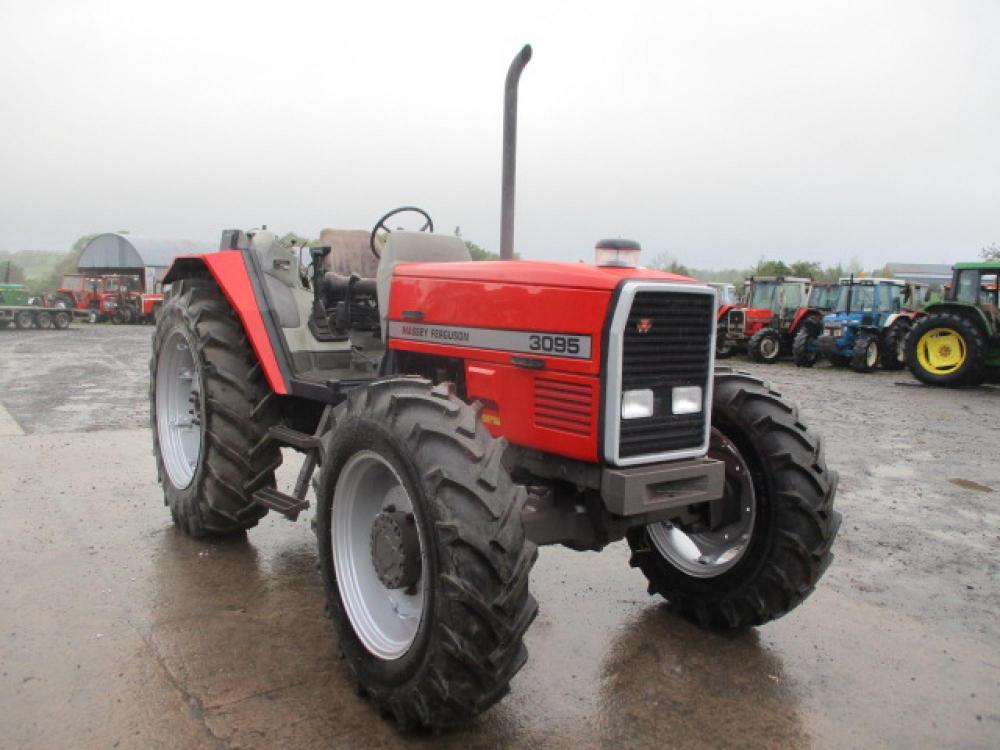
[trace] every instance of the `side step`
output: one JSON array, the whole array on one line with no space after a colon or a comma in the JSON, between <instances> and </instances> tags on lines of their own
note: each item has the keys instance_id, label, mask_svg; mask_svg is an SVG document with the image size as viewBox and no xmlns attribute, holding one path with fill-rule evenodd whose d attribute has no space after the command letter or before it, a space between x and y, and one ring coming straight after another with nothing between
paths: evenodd
<instances>
[{"instance_id":1,"label":"side step","mask_svg":"<svg viewBox=\"0 0 1000 750\"><path fill-rule=\"evenodd\" d=\"M280 513L290 520L295 521L300 513L311 506L306 498L311 477L317 465L324 460L321 436L333 425L333 405L327 404L319 421L315 434L309 434L295 430L283 425L274 426L269 429L269 436L280 445L291 447L305 454L305 459L296 481L292 496L272 487L265 487L254 492L252 496L253 502Z\"/></svg>"},{"instance_id":2,"label":"side step","mask_svg":"<svg viewBox=\"0 0 1000 750\"><path fill-rule=\"evenodd\" d=\"M281 445L291 447L303 452L318 449L322 446L319 436L297 431L282 425L270 427L268 431L271 438Z\"/></svg>"},{"instance_id":3,"label":"side step","mask_svg":"<svg viewBox=\"0 0 1000 750\"><path fill-rule=\"evenodd\" d=\"M254 492L252 497L254 502L282 514L290 520L295 521L300 512L309 508L310 504L306 499L299 500L295 497L284 493L275 488L265 487Z\"/></svg>"}]
</instances>

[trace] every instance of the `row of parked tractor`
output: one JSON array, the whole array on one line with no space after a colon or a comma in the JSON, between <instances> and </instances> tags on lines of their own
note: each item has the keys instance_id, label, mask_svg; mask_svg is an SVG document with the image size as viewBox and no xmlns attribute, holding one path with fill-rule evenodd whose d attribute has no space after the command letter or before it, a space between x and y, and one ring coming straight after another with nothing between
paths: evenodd
<instances>
[{"instance_id":1,"label":"row of parked tractor","mask_svg":"<svg viewBox=\"0 0 1000 750\"><path fill-rule=\"evenodd\" d=\"M956 386L977 385L1000 372L1000 284L1000 261L957 263L953 268L953 278L940 295L930 300L928 284L889 278L851 276L835 282L814 282L809 279L788 277L753 277L747 281L743 296L738 300L733 285L716 284L720 296L716 350L719 359L744 351L755 362L772 363L787 355L799 367L812 367L823 358L839 367L850 367L857 372L909 369L918 380L931 385Z\"/></svg>"},{"instance_id":2,"label":"row of parked tractor","mask_svg":"<svg viewBox=\"0 0 1000 750\"><path fill-rule=\"evenodd\" d=\"M69 274L63 277L60 287L56 292L32 295L23 284L0 283L0 329L13 326L19 329L60 329L68 327L74 319L95 323L107 321L116 324L152 323L163 301L163 293L147 293L143 291L140 277L136 275L110 274L100 275Z\"/></svg>"}]
</instances>

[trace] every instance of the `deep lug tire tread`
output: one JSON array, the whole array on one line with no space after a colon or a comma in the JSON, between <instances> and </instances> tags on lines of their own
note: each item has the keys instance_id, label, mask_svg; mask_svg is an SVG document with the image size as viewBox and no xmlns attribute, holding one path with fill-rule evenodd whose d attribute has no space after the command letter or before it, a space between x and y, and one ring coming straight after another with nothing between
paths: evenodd
<instances>
[{"instance_id":1,"label":"deep lug tire tread","mask_svg":"<svg viewBox=\"0 0 1000 750\"><path fill-rule=\"evenodd\" d=\"M266 432L281 419L268 384L237 316L214 281L207 279L186 279L174 284L157 323L150 366L150 414L158 472L174 522L193 537L234 535L255 526L268 509L252 502L252 495L257 489L275 486L274 470L282 463L280 449ZM179 324L192 334L195 356L199 359L203 378L202 401L204 431L201 457L193 481L184 491L173 487L164 468L157 435L155 393L157 354L168 332Z\"/></svg>"},{"instance_id":2,"label":"deep lug tire tread","mask_svg":"<svg viewBox=\"0 0 1000 750\"><path fill-rule=\"evenodd\" d=\"M649 583L648 592L665 598L671 611L704 627L736 629L756 626L778 618L799 605L811 592L833 559L831 548L840 524L840 514L832 509L839 477L826 467L820 440L801 423L796 409L762 381L743 374L716 373L712 423L737 444L754 473L758 496L758 519L750 549L737 566L716 578L696 579L681 572L664 559L649 540L645 528L632 529L627 536L632 552L630 564L643 572Z\"/></svg>"},{"instance_id":3,"label":"deep lug tire tread","mask_svg":"<svg viewBox=\"0 0 1000 750\"><path fill-rule=\"evenodd\" d=\"M318 488L317 532L328 613L337 627L347 662L358 683L359 693L370 700L380 715L392 718L401 729L420 727L439 729L457 725L491 707L509 692L509 681L528 659L522 637L537 613L537 604L528 589L528 577L538 554L535 545L525 538L520 514L527 497L524 487L514 484L500 463L506 442L493 439L479 421L481 406L460 401L451 384L434 385L420 378L390 378L354 390L336 412L337 428L324 435L325 454L331 458L322 470ZM354 634L340 599L330 544L330 528L336 468L353 452L357 435L376 431L389 440L409 462L432 527L431 547L436 555L437 571L428 602L434 620L425 640L418 633L412 670L398 679L380 679L378 660L367 652Z\"/></svg>"},{"instance_id":4,"label":"deep lug tire tread","mask_svg":"<svg viewBox=\"0 0 1000 750\"><path fill-rule=\"evenodd\" d=\"M898 355L900 343L906 341L910 326L905 323L896 322L883 332L881 344L881 354L880 363L882 368L889 371L899 371L905 367L905 352L902 360Z\"/></svg>"},{"instance_id":5,"label":"deep lug tire tread","mask_svg":"<svg viewBox=\"0 0 1000 750\"><path fill-rule=\"evenodd\" d=\"M793 344L793 360L797 367L811 367L815 365L819 358L819 353L815 351L809 351L810 343L815 341L816 337L804 326L796 335Z\"/></svg>"}]
</instances>

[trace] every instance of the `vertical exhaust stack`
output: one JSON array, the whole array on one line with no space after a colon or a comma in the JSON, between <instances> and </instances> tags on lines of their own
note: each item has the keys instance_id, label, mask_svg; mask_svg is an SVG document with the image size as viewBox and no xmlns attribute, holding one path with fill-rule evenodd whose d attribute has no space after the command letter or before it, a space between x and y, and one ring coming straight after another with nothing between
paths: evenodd
<instances>
[{"instance_id":1,"label":"vertical exhaust stack","mask_svg":"<svg viewBox=\"0 0 1000 750\"><path fill-rule=\"evenodd\" d=\"M513 242L515 199L516 165L517 100L519 79L524 68L531 59L532 49L530 45L525 45L512 61L506 77L504 96L504 113L503 136L501 229L500 256L503 260L513 259Z\"/></svg>"}]
</instances>

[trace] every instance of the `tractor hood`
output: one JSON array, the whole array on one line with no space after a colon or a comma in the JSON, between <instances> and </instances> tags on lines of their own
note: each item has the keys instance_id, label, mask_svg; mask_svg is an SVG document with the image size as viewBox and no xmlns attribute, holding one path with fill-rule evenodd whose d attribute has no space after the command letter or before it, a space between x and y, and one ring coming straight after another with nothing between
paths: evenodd
<instances>
[{"instance_id":1,"label":"tractor hood","mask_svg":"<svg viewBox=\"0 0 1000 750\"><path fill-rule=\"evenodd\" d=\"M850 313L842 312L831 313L824 316L823 321L824 325L857 323L858 324L863 323L866 316L871 317L870 315L858 312Z\"/></svg>"},{"instance_id":2,"label":"tractor hood","mask_svg":"<svg viewBox=\"0 0 1000 750\"><path fill-rule=\"evenodd\" d=\"M401 263L394 268L394 276L403 278L445 280L508 285L522 285L602 290L612 291L622 280L636 278L675 282L699 283L694 279L676 274L640 268L601 267L580 263L551 262L518 260L514 261L484 261L425 263Z\"/></svg>"}]
</instances>

